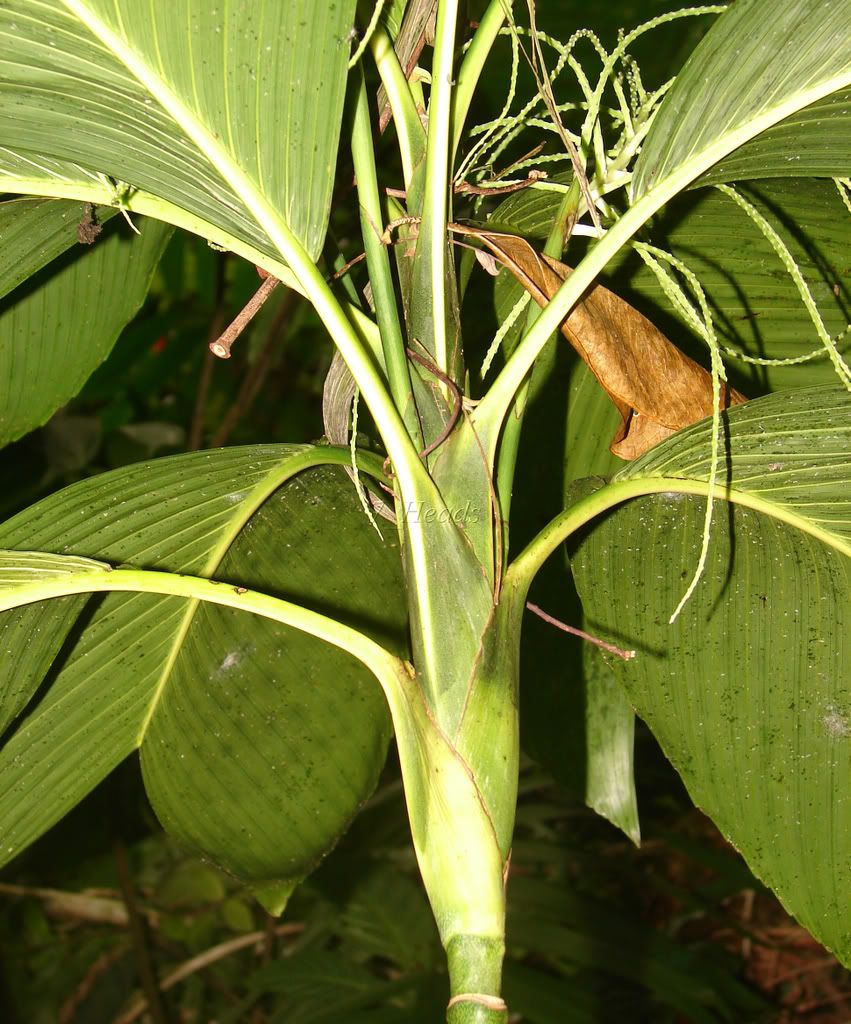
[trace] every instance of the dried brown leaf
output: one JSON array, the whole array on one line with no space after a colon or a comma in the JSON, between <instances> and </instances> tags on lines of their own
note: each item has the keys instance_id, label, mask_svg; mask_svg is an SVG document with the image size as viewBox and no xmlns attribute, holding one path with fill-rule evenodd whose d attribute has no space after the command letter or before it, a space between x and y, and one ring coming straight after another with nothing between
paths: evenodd
<instances>
[{"instance_id":1,"label":"dried brown leaf","mask_svg":"<svg viewBox=\"0 0 851 1024\"><path fill-rule=\"evenodd\" d=\"M610 446L612 453L626 460L632 460L674 432L713 413L712 380L707 371L679 350L657 327L630 304L599 284L588 292L562 324L562 331L603 387L620 413L622 423ZM545 306L572 271L567 266L536 251L528 242L516 236L454 225L453 230L479 239L508 269L541 306ZM722 382L722 409L746 401L746 397Z\"/></svg>"}]
</instances>

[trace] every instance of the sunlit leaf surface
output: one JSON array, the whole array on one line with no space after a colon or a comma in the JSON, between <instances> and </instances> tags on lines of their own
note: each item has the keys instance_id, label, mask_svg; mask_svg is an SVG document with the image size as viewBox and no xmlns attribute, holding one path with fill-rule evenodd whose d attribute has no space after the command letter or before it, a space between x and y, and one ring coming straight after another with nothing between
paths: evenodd
<instances>
[{"instance_id":1,"label":"sunlit leaf surface","mask_svg":"<svg viewBox=\"0 0 851 1024\"><path fill-rule=\"evenodd\" d=\"M344 93L354 2L315 3L310 0L240 4L225 0L216 7L187 0L156 0L143 4L129 0L15 0L0 7L0 136L3 142L4 188L12 189L17 175L23 191L40 191L27 181L52 181L54 190L105 175L114 183L113 204L139 188L157 197L208 224L274 255L277 250L267 231L284 222L314 258L320 251L327 224Z\"/></svg>"}]
</instances>

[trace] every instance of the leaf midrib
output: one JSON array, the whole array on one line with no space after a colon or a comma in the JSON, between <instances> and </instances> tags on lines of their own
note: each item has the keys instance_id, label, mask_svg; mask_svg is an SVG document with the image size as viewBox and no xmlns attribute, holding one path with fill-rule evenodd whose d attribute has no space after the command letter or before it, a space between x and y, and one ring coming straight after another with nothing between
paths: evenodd
<instances>
[{"instance_id":1,"label":"leaf midrib","mask_svg":"<svg viewBox=\"0 0 851 1024\"><path fill-rule=\"evenodd\" d=\"M118 59L132 77L141 84L197 148L213 169L230 186L260 227L285 257L294 239L284 221L264 197L255 184L198 118L170 88L141 55L114 33L88 6L83 0L60 0L64 7L101 43Z\"/></svg>"},{"instance_id":2,"label":"leaf midrib","mask_svg":"<svg viewBox=\"0 0 851 1024\"><path fill-rule=\"evenodd\" d=\"M816 522L798 514L790 506L769 501L761 495L718 482L713 490L713 496L758 512L813 536L836 551L851 558L851 542L820 527ZM607 486L617 491L617 498L611 502L610 508L629 499L659 493L689 494L706 497L709 491L709 481L685 478L655 476L651 477L631 477Z\"/></svg>"},{"instance_id":3,"label":"leaf midrib","mask_svg":"<svg viewBox=\"0 0 851 1024\"><path fill-rule=\"evenodd\" d=\"M243 501L234 507L234 514L198 574L202 578L212 578L228 550L248 521L268 497L289 478L312 466L329 462L327 448L324 452L305 445L301 452L287 457L252 488ZM167 685L185 639L200 603L200 599L186 599L184 613L175 634L150 702L149 710L141 723L137 739L137 747L141 745Z\"/></svg>"},{"instance_id":4,"label":"leaf midrib","mask_svg":"<svg viewBox=\"0 0 851 1024\"><path fill-rule=\"evenodd\" d=\"M783 103L765 109L758 116L746 118L735 127L727 130L717 137L714 143L698 150L685 160L677 162L665 175L654 181L641 180L642 190L633 192L632 203L658 189L668 190L671 184L677 186L672 194L676 194L742 146L794 114L810 106L818 101L851 85L851 65L845 69L809 88L796 92ZM665 154L666 162L670 158Z\"/></svg>"}]
</instances>

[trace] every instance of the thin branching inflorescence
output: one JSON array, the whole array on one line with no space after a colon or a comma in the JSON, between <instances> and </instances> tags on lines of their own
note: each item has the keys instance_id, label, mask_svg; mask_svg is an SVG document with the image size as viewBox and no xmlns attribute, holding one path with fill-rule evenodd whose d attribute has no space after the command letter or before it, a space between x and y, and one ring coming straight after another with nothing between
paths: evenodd
<instances>
[{"instance_id":1,"label":"thin branching inflorescence","mask_svg":"<svg viewBox=\"0 0 851 1024\"><path fill-rule=\"evenodd\" d=\"M674 623L694 592L703 574L708 556L713 510L714 493L716 489L721 442L721 383L727 380L710 308L705 293L696 276L682 261L664 250L645 243L635 243L634 247L642 259L656 274L666 294L670 294L693 327L704 339L710 351L710 370L712 385L712 422L710 464L706 508L701 548L697 566L688 587L669 619L670 624ZM682 289L664 268L662 263L667 263L684 277L698 303L699 311L695 310Z\"/></svg>"}]
</instances>

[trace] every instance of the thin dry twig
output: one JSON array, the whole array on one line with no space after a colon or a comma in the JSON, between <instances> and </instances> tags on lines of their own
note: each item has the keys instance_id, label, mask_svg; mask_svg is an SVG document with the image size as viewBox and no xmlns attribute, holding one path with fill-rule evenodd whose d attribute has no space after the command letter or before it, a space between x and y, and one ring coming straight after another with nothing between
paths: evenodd
<instances>
[{"instance_id":1,"label":"thin dry twig","mask_svg":"<svg viewBox=\"0 0 851 1024\"><path fill-rule=\"evenodd\" d=\"M114 845L114 854L119 882L127 911L131 937L141 986L146 998L148 1008L153 1024L168 1024L168 1017L160 995L156 972L147 937L146 921L138 909L126 848L119 839Z\"/></svg>"},{"instance_id":2,"label":"thin dry twig","mask_svg":"<svg viewBox=\"0 0 851 1024\"><path fill-rule=\"evenodd\" d=\"M71 1024L78 1010L88 997L97 981L115 963L126 955L129 948L123 944L119 944L98 957L90 966L74 990L64 1001L58 1011L57 1024Z\"/></svg>"},{"instance_id":3,"label":"thin dry twig","mask_svg":"<svg viewBox=\"0 0 851 1024\"><path fill-rule=\"evenodd\" d=\"M163 978L159 985L160 991L167 991L189 976L234 953L256 944L265 944L268 933L264 930L249 933L216 945L189 959ZM147 1000L143 998L138 1000L124 1013L113 1021L113 1024L131 1024L149 1009ZM292 922L275 927L274 932L275 937L300 934L304 929L304 923Z\"/></svg>"},{"instance_id":4,"label":"thin dry twig","mask_svg":"<svg viewBox=\"0 0 851 1024\"><path fill-rule=\"evenodd\" d=\"M548 623L566 632L589 642L625 660L630 660L634 658L636 653L634 650L624 650L611 643L604 641L577 628L568 625L545 612L539 606L527 601L526 608Z\"/></svg>"},{"instance_id":5,"label":"thin dry twig","mask_svg":"<svg viewBox=\"0 0 851 1024\"><path fill-rule=\"evenodd\" d=\"M366 259L366 253L362 252L351 259L332 275L330 280L335 281L341 278L356 265Z\"/></svg>"},{"instance_id":6,"label":"thin dry twig","mask_svg":"<svg viewBox=\"0 0 851 1024\"><path fill-rule=\"evenodd\" d=\"M546 141L542 141L526 153L518 157L505 167L500 170L493 172L493 180L499 180L503 178L518 165L539 155L546 148Z\"/></svg>"},{"instance_id":7,"label":"thin dry twig","mask_svg":"<svg viewBox=\"0 0 851 1024\"><path fill-rule=\"evenodd\" d=\"M251 407L271 367L281 329L290 315L299 298L298 292L290 290L286 294L274 318L259 356L244 377L235 399L211 439L210 446L214 448L224 446L238 423Z\"/></svg>"},{"instance_id":8,"label":"thin dry twig","mask_svg":"<svg viewBox=\"0 0 851 1024\"><path fill-rule=\"evenodd\" d=\"M210 343L209 348L212 353L220 359L230 359L232 346L246 327L258 312L280 281L270 275L265 277L259 288L230 325L217 339Z\"/></svg>"},{"instance_id":9,"label":"thin dry twig","mask_svg":"<svg viewBox=\"0 0 851 1024\"><path fill-rule=\"evenodd\" d=\"M520 48L530 66L538 88L572 163L573 169L593 224L598 234L602 234L602 228L588 179L576 148L565 129L554 97L536 27L535 0L527 0L530 22L530 32L533 49L533 60L529 57L520 41Z\"/></svg>"},{"instance_id":10,"label":"thin dry twig","mask_svg":"<svg viewBox=\"0 0 851 1024\"><path fill-rule=\"evenodd\" d=\"M452 391L454 400L449 418L437 438L419 453L420 458L424 459L441 445L446 439L454 428L460 416L462 408L462 398L461 393L454 381L445 374L431 361L421 356L410 348L406 348L408 356L424 368L448 387Z\"/></svg>"},{"instance_id":11,"label":"thin dry twig","mask_svg":"<svg viewBox=\"0 0 851 1024\"><path fill-rule=\"evenodd\" d=\"M526 179L511 184L476 186L463 181L454 186L455 193L462 194L469 194L479 196L502 195L512 193L527 188L548 177L547 172L533 169L528 172Z\"/></svg>"}]
</instances>

